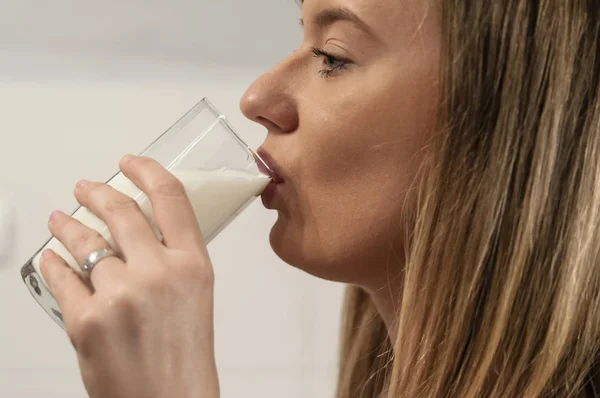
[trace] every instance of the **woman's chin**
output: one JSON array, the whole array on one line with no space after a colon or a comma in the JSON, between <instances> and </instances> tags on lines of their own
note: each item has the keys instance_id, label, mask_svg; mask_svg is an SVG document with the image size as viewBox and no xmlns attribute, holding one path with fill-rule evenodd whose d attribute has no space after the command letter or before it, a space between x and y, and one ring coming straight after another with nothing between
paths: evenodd
<instances>
[{"instance_id":1,"label":"woman's chin","mask_svg":"<svg viewBox=\"0 0 600 398\"><path fill-rule=\"evenodd\" d=\"M335 262L331 262L331 256L324 255L323 250L316 242L310 240L302 229L298 227L296 228L280 217L275 223L270 232L270 245L277 256L283 261L293 267L319 278L339 282L350 282L345 278L346 272Z\"/></svg>"},{"instance_id":2,"label":"woman's chin","mask_svg":"<svg viewBox=\"0 0 600 398\"><path fill-rule=\"evenodd\" d=\"M294 237L288 222L279 217L278 217L270 232L269 240L272 249L279 258L290 265L298 268L302 268L300 259L302 257L300 253L302 250L302 241Z\"/></svg>"}]
</instances>

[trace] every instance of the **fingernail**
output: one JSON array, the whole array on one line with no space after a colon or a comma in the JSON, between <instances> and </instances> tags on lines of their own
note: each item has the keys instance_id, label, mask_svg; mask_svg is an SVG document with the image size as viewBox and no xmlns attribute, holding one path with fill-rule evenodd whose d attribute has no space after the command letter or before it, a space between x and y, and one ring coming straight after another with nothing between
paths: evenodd
<instances>
[{"instance_id":1,"label":"fingernail","mask_svg":"<svg viewBox=\"0 0 600 398\"><path fill-rule=\"evenodd\" d=\"M60 218L64 216L64 213L58 210L52 212L50 216L50 222L55 222L59 220Z\"/></svg>"},{"instance_id":2,"label":"fingernail","mask_svg":"<svg viewBox=\"0 0 600 398\"><path fill-rule=\"evenodd\" d=\"M134 159L135 156L131 154L128 154L124 156L123 155L122 162L126 163Z\"/></svg>"},{"instance_id":3,"label":"fingernail","mask_svg":"<svg viewBox=\"0 0 600 398\"><path fill-rule=\"evenodd\" d=\"M42 253L41 257L43 258L41 259L47 259L52 256L53 252L51 249L45 249Z\"/></svg>"},{"instance_id":4,"label":"fingernail","mask_svg":"<svg viewBox=\"0 0 600 398\"><path fill-rule=\"evenodd\" d=\"M82 189L83 188L88 185L89 181L82 179L76 184L76 188Z\"/></svg>"}]
</instances>

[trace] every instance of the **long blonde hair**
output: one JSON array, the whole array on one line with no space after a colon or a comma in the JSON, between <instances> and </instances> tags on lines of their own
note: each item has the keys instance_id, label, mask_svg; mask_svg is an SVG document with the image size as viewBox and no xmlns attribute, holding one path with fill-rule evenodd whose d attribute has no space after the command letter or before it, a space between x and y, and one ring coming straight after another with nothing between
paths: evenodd
<instances>
[{"instance_id":1,"label":"long blonde hair","mask_svg":"<svg viewBox=\"0 0 600 398\"><path fill-rule=\"evenodd\" d=\"M346 303L338 397L440 398L445 397L555 397L600 396L595 369L600 351L600 3L596 0L568 0L546 1L524 0L480 1L443 0L441 5L443 44L439 129L426 151L414 224L407 226L410 232L401 301L398 305L396 341L388 343L384 325L368 295L358 287L349 287Z\"/></svg>"}]
</instances>

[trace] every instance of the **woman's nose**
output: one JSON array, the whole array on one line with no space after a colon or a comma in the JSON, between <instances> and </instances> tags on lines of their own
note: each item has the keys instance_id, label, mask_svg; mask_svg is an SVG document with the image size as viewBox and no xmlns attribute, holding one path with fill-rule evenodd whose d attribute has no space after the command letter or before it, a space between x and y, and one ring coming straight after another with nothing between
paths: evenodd
<instances>
[{"instance_id":1,"label":"woman's nose","mask_svg":"<svg viewBox=\"0 0 600 398\"><path fill-rule=\"evenodd\" d=\"M240 103L240 107L243 114L249 119L261 124L271 133L289 133L295 131L298 125L298 117L296 100L291 73L285 67L285 65L280 64L260 77L250 86L242 97Z\"/></svg>"}]
</instances>

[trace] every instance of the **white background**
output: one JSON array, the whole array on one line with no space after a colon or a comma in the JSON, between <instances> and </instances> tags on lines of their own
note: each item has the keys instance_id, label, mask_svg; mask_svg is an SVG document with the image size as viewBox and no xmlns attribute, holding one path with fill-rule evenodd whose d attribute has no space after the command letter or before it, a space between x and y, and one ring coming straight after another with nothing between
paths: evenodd
<instances>
[{"instance_id":1,"label":"white background","mask_svg":"<svg viewBox=\"0 0 600 398\"><path fill-rule=\"evenodd\" d=\"M207 95L228 117L238 132L254 147L264 139L265 130L244 119L238 108L239 98L255 77L292 51L301 41L301 31L296 21L299 11L293 0L144 0L0 0L0 200L10 199L16 210L17 223L11 260L0 266L0 398L86 397L73 351L63 331L39 308L19 278L19 268L47 238L46 219L53 209L71 212L76 206L71 191L80 178L103 180L112 175L122 154L141 150L201 98ZM286 265L275 256L268 245L268 232L275 217L257 201L209 246L217 274L216 311L217 353L223 397L332 397L335 383L341 286L316 279Z\"/></svg>"}]
</instances>

